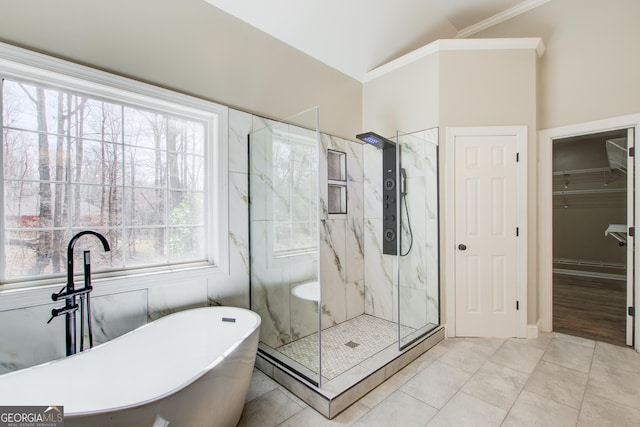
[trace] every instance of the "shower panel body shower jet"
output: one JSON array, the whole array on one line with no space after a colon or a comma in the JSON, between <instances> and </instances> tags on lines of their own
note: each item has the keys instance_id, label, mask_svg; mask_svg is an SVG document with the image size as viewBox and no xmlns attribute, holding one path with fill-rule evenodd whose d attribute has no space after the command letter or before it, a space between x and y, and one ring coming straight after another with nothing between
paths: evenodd
<instances>
[{"instance_id":1,"label":"shower panel body shower jet","mask_svg":"<svg viewBox=\"0 0 640 427\"><path fill-rule=\"evenodd\" d=\"M356 138L381 150L383 155L382 168L382 177L383 181L382 198L383 238L383 254L392 255L397 255L398 223L398 206L396 182L397 176L397 166L396 144L390 140L379 135L373 132L368 132L356 135Z\"/></svg>"}]
</instances>

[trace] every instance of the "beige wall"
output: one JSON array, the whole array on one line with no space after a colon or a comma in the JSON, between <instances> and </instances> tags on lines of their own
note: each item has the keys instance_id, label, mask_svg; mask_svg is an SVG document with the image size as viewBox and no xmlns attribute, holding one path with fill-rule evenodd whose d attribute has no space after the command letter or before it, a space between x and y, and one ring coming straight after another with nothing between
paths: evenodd
<instances>
[{"instance_id":1,"label":"beige wall","mask_svg":"<svg viewBox=\"0 0 640 427\"><path fill-rule=\"evenodd\" d=\"M447 127L460 126L527 126L528 130L528 197L527 201L528 205L527 292L527 308L528 324L535 325L538 319L537 208L537 128L536 115L537 53L535 49L517 50L447 51L440 54L440 67L439 76L440 98L439 104L441 140L443 144ZM446 161L443 157L446 150L440 150L440 170L444 173ZM446 212L442 217L450 217Z\"/></svg>"},{"instance_id":2,"label":"beige wall","mask_svg":"<svg viewBox=\"0 0 640 427\"><path fill-rule=\"evenodd\" d=\"M385 136L394 136L397 130L408 133L422 130L438 126L439 108L439 54L435 53L394 71L379 77L364 84L363 91L363 131L374 131Z\"/></svg>"},{"instance_id":3,"label":"beige wall","mask_svg":"<svg viewBox=\"0 0 640 427\"><path fill-rule=\"evenodd\" d=\"M506 37L542 37L546 47L546 51L540 62L539 130L640 112L640 57L637 53L640 36L640 26L637 22L640 11L640 0L553 0L528 12L473 36L477 38Z\"/></svg>"},{"instance_id":4,"label":"beige wall","mask_svg":"<svg viewBox=\"0 0 640 427\"><path fill-rule=\"evenodd\" d=\"M392 136L397 128L408 133L436 126L440 126L440 145L444 145L446 128L453 126L501 126L524 125L528 127L528 195L528 229L529 235L528 258L528 324L535 324L538 318L537 295L537 181L536 169L537 153L536 141L537 53L535 49L520 50L446 50L435 53L392 71L365 84L363 90L363 124L366 130L378 130ZM446 172L445 150L441 148L439 160L442 186ZM441 251L441 282L446 284L446 272L444 268L444 252ZM446 241L446 228L442 220L440 229L442 242ZM443 314L446 306L442 291L440 304ZM444 193L442 190L440 204L442 210L444 206ZM449 218L451 213L443 212L440 218Z\"/></svg>"},{"instance_id":5,"label":"beige wall","mask_svg":"<svg viewBox=\"0 0 640 427\"><path fill-rule=\"evenodd\" d=\"M320 124L323 131L350 138L361 129L362 87L361 83L327 66L200 0L118 0L98 1L76 0L4 0L0 12L0 41L34 50L165 87L271 118L283 119L315 106L320 106Z\"/></svg>"},{"instance_id":6,"label":"beige wall","mask_svg":"<svg viewBox=\"0 0 640 427\"><path fill-rule=\"evenodd\" d=\"M571 207L571 199L568 200L569 208L565 209L561 206L554 207L553 216L553 250L554 258L585 260L595 262L611 262L624 264L626 260L626 247L622 246L611 236L605 236L604 232L610 224L626 224L626 209L624 205L624 195L621 195L622 203L617 203L617 206L604 206L596 200L591 206L583 207Z\"/></svg>"}]
</instances>

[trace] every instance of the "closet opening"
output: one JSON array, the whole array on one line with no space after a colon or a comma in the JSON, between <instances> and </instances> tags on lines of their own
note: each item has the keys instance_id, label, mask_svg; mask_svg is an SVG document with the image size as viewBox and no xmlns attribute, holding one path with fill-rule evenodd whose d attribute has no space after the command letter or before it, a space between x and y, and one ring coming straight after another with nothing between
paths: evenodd
<instances>
[{"instance_id":1,"label":"closet opening","mask_svg":"<svg viewBox=\"0 0 640 427\"><path fill-rule=\"evenodd\" d=\"M629 147L633 146L633 129L622 129L553 140L553 331L619 345L633 345L633 322L629 321L628 307L633 305L633 281L633 244L627 244L628 230L632 225L633 211L633 161L628 161Z\"/></svg>"}]
</instances>

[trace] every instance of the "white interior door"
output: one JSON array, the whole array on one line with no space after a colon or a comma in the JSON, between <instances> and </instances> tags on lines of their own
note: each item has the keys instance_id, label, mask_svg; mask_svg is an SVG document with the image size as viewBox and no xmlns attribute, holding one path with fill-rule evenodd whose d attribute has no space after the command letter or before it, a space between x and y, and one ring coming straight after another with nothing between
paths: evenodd
<instances>
[{"instance_id":1,"label":"white interior door","mask_svg":"<svg viewBox=\"0 0 640 427\"><path fill-rule=\"evenodd\" d=\"M455 271L455 332L457 336L483 336L506 337L520 336L518 325L518 236L520 232L518 225L518 137L514 135L468 135L455 138Z\"/></svg>"},{"instance_id":2,"label":"white interior door","mask_svg":"<svg viewBox=\"0 0 640 427\"><path fill-rule=\"evenodd\" d=\"M626 344L633 347L634 325L634 318L633 313L628 311L633 310L634 304L634 282L635 258L634 254L635 248L635 233L628 233L627 240L627 306L626 329ZM627 156L627 228L635 227L635 220L634 211L635 202L634 198L635 194L635 173L634 160L635 156ZM628 153L634 146L634 128L627 129L627 143Z\"/></svg>"}]
</instances>

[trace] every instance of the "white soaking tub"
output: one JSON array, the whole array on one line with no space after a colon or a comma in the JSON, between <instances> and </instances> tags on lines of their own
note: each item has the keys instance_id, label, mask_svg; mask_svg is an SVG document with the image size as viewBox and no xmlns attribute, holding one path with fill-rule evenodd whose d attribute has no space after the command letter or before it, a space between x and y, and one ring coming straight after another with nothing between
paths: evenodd
<instances>
[{"instance_id":1,"label":"white soaking tub","mask_svg":"<svg viewBox=\"0 0 640 427\"><path fill-rule=\"evenodd\" d=\"M0 405L13 405L64 406L64 426L153 426L158 427L235 426L240 419L255 360L261 319L256 313L245 309L229 307L209 307L187 310L166 316L99 346L66 358L5 374L0 376Z\"/></svg>"}]
</instances>

